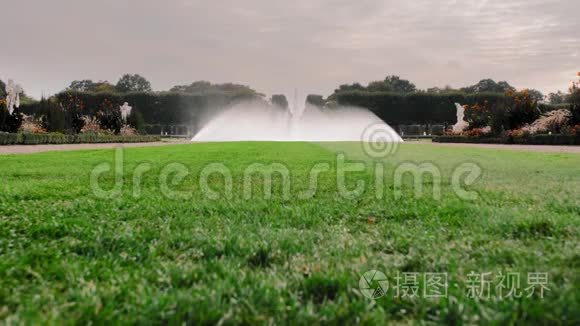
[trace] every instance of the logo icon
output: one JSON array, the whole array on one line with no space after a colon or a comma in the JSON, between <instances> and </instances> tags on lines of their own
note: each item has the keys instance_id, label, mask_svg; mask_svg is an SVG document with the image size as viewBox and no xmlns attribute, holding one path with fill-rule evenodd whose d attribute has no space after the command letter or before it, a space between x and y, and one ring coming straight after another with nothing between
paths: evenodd
<instances>
[{"instance_id":1,"label":"logo icon","mask_svg":"<svg viewBox=\"0 0 580 326\"><path fill-rule=\"evenodd\" d=\"M375 270L370 270L362 275L359 281L359 288L362 294L366 297L373 300L379 299L385 295L387 291L389 286L387 278L385 274L379 271Z\"/></svg>"},{"instance_id":2,"label":"logo icon","mask_svg":"<svg viewBox=\"0 0 580 326\"><path fill-rule=\"evenodd\" d=\"M387 156L395 154L399 146L399 142L402 141L399 135L389 126L383 123L376 123L367 127L363 132L361 139L363 149L366 154L371 158L377 159L386 158Z\"/></svg>"}]
</instances>

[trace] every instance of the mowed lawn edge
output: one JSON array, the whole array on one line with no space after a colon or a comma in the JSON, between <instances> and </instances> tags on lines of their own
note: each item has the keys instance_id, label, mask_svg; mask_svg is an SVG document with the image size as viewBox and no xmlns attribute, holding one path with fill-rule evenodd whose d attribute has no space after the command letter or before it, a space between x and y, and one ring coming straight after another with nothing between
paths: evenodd
<instances>
[{"instance_id":1,"label":"mowed lawn edge","mask_svg":"<svg viewBox=\"0 0 580 326\"><path fill-rule=\"evenodd\" d=\"M112 189L115 183L115 149L0 156L0 318L8 322L79 323L92 322L243 323L373 323L395 321L511 323L516 321L564 324L572 324L578 317L575 307L579 307L578 250L580 180L579 155L466 148L436 148L427 144L402 144L394 154L383 158L369 157L357 143L310 143L245 142L241 143L208 143L125 149L122 154L124 182L120 195L107 199L96 198L90 184L91 170L104 163L114 169L99 176L102 189ZM522 296L498 299L495 289L489 298L469 297L469 273L520 273ZM393 288L402 273L447 273L450 285L446 297L396 296ZM429 162L441 170L441 200L432 199L433 178L422 179L423 195L416 197L412 178L404 178L401 198L395 199L393 174L402 163L419 164ZM248 167L258 163L264 168L278 162L290 172L290 198L283 198L283 178L273 175L271 198L264 198L260 175L253 178L251 198L243 199L244 177ZM233 179L233 198L207 199L199 184L199 173L211 163L224 164ZM455 168L466 161L482 167L482 177L465 189L478 192L478 200L466 201L458 198L449 180ZM340 197L337 184L337 154L343 154L347 162L363 162L365 170L346 174L346 187L352 191L360 180L367 184L363 194L355 198ZM385 296L374 301L365 297L358 286L361 275L372 268L386 273L390 286ZM187 197L169 199L160 187L160 177L169 164L185 167L187 175L168 188ZM528 273L543 272L549 276L545 298L524 296ZM327 163L331 169L319 175L316 193L306 200L297 194L309 189L313 165ZM384 198L376 199L375 164L384 166ZM219 195L228 188L219 173L209 177L208 184ZM151 168L140 178L140 195L134 195L136 169L144 163ZM425 284L420 281L416 286L422 293ZM167 174L170 181L180 170Z\"/></svg>"}]
</instances>

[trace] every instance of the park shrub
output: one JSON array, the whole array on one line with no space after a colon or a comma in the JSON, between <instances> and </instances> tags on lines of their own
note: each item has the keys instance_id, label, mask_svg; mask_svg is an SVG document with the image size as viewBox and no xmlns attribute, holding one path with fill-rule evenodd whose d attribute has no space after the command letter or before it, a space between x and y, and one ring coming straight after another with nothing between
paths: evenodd
<instances>
[{"instance_id":1,"label":"park shrub","mask_svg":"<svg viewBox=\"0 0 580 326\"><path fill-rule=\"evenodd\" d=\"M538 109L537 101L532 97L527 89L523 90L524 91L516 92L509 89L506 93L506 102L503 106L508 113L507 120L506 130L520 128L525 125L533 122L540 117L540 113Z\"/></svg>"},{"instance_id":2,"label":"park shrub","mask_svg":"<svg viewBox=\"0 0 580 326\"><path fill-rule=\"evenodd\" d=\"M558 134L559 133L564 133L563 130L569 128L569 123L571 115L570 111L566 109L560 109L556 110L550 111L544 114L539 118L532 123L521 128L522 129L532 134L547 133L549 132Z\"/></svg>"},{"instance_id":3,"label":"park shrub","mask_svg":"<svg viewBox=\"0 0 580 326\"><path fill-rule=\"evenodd\" d=\"M36 120L33 116L24 116L24 118L20 127L18 130L19 133L46 133L46 131L43 127L40 121Z\"/></svg>"},{"instance_id":4,"label":"park shrub","mask_svg":"<svg viewBox=\"0 0 580 326\"><path fill-rule=\"evenodd\" d=\"M137 131L138 133L142 134L146 133L145 130L145 122L143 117L141 113L137 110L132 110L131 114L128 116L127 120L127 124Z\"/></svg>"},{"instance_id":5,"label":"park shrub","mask_svg":"<svg viewBox=\"0 0 580 326\"><path fill-rule=\"evenodd\" d=\"M18 108L14 109L11 115L7 108L4 106L0 108L0 132L16 133L20 128L24 119L23 115Z\"/></svg>"},{"instance_id":6,"label":"park shrub","mask_svg":"<svg viewBox=\"0 0 580 326\"><path fill-rule=\"evenodd\" d=\"M535 145L580 145L580 133L574 134L541 134L533 135L520 130L516 131L507 132L500 136L479 136L455 135L446 135L434 137L432 142L447 143L476 143L499 144L512 144Z\"/></svg>"},{"instance_id":7,"label":"park shrub","mask_svg":"<svg viewBox=\"0 0 580 326\"><path fill-rule=\"evenodd\" d=\"M10 133L0 132L0 145L15 145L60 144L83 143L123 143L160 141L160 136L142 135L119 135L91 133L74 134L76 135L57 133Z\"/></svg>"},{"instance_id":8,"label":"park shrub","mask_svg":"<svg viewBox=\"0 0 580 326\"><path fill-rule=\"evenodd\" d=\"M12 145L22 143L22 134L12 133L0 132L0 145Z\"/></svg>"},{"instance_id":9,"label":"park shrub","mask_svg":"<svg viewBox=\"0 0 580 326\"><path fill-rule=\"evenodd\" d=\"M64 97L59 100L60 107L64 110L65 124L65 131L76 134L80 132L84 125L84 120L83 116L85 111L85 104L82 98L76 94L70 93Z\"/></svg>"},{"instance_id":10,"label":"park shrub","mask_svg":"<svg viewBox=\"0 0 580 326\"><path fill-rule=\"evenodd\" d=\"M473 105L477 103L483 103L487 102L489 106L493 106L505 100L505 94L497 93L488 93L468 94L459 92L441 93L413 93L407 94L383 92L353 91L338 92L335 96L339 105L364 107L369 109L382 119L391 125L410 124L454 124L456 121L456 109L454 103L459 103L463 105Z\"/></svg>"},{"instance_id":11,"label":"park shrub","mask_svg":"<svg viewBox=\"0 0 580 326\"><path fill-rule=\"evenodd\" d=\"M101 129L106 130L110 130L115 134L119 134L123 125L123 122L119 106L119 103L116 103L106 97L100 105L100 110L96 114L96 118L98 119Z\"/></svg>"},{"instance_id":12,"label":"park shrub","mask_svg":"<svg viewBox=\"0 0 580 326\"><path fill-rule=\"evenodd\" d=\"M214 90L212 91L191 94L180 92L161 92L157 93L135 92L129 93L107 92L89 92L65 91L57 94L50 98L22 106L23 112L27 114L33 114L37 117L43 117L44 127L50 132L77 133L82 129L82 116L94 116L103 109L103 103L107 101L118 107L126 101L133 109L127 123L139 131L144 132L147 125L183 125L190 124L194 125L201 120L203 115L209 111L226 107L236 102L261 98L261 94L245 91L224 91ZM107 121L106 124L115 124L114 121Z\"/></svg>"},{"instance_id":13,"label":"park shrub","mask_svg":"<svg viewBox=\"0 0 580 326\"><path fill-rule=\"evenodd\" d=\"M465 105L465 121L469 123L469 128L474 129L482 128L488 126L490 126L492 118L492 108L487 100L482 103L475 103L471 105Z\"/></svg>"},{"instance_id":14,"label":"park shrub","mask_svg":"<svg viewBox=\"0 0 580 326\"><path fill-rule=\"evenodd\" d=\"M316 107L322 107L325 105L325 101L322 95L313 94L309 94L306 98L306 104L308 105L312 105Z\"/></svg>"},{"instance_id":15,"label":"park shrub","mask_svg":"<svg viewBox=\"0 0 580 326\"><path fill-rule=\"evenodd\" d=\"M570 102L569 109L571 113L570 122L571 126L580 125L580 87L577 87L575 83L574 85L575 86L570 89L571 94L570 97Z\"/></svg>"}]
</instances>

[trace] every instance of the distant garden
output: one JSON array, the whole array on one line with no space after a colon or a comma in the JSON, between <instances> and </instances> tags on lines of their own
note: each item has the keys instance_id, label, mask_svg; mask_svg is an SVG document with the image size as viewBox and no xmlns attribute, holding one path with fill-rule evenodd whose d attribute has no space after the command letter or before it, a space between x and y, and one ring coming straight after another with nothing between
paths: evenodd
<instances>
[{"instance_id":1,"label":"distant garden","mask_svg":"<svg viewBox=\"0 0 580 326\"><path fill-rule=\"evenodd\" d=\"M155 140L160 137L142 137L147 134L160 135L172 125L193 123L201 116L203 111L209 108L224 107L238 100L257 98L262 96L245 86L232 84L213 85L207 82L195 82L189 85L177 86L168 92L152 92L149 81L138 75L124 75L115 86L105 81L94 82L90 80L73 81L67 89L53 96L35 101L23 94L21 96L21 105L12 112L7 111L3 82L1 86L0 101L0 144L29 143L98 142L110 142L117 138L120 142L135 140ZM121 108L126 102L131 108L131 112L124 118Z\"/></svg>"},{"instance_id":2,"label":"distant garden","mask_svg":"<svg viewBox=\"0 0 580 326\"><path fill-rule=\"evenodd\" d=\"M467 128L460 132L454 132L448 131L445 136L435 138L434 141L448 142L496 143L515 144L575 145L580 145L580 82L573 82L567 96L569 103L550 107L541 106L528 90L518 91L508 90L503 100L496 102L483 101L473 104L465 105L465 120L468 124Z\"/></svg>"},{"instance_id":3,"label":"distant garden","mask_svg":"<svg viewBox=\"0 0 580 326\"><path fill-rule=\"evenodd\" d=\"M579 107L580 99L578 85L574 84L567 93L559 91L545 96L540 91L527 89L518 91L507 82L485 79L473 85L455 89L448 87L419 90L413 83L397 76L387 76L384 80L372 82L365 86L358 83L341 85L328 98L314 94L307 96L307 103L330 110L337 106L358 106L367 108L399 131L404 130L398 126L421 125L430 133L444 135L439 141L490 141L515 142L541 134L566 136L566 142L573 142L580 129ZM74 139L78 141L102 136L109 140L113 136L127 137L150 134L191 134L199 129L207 112L225 107L237 101L250 100L268 101L282 107L289 107L285 95L276 94L269 99L248 86L230 83L214 84L201 80L187 85L176 85L168 91L158 92L153 91L149 82L143 76L126 74L114 85L106 81L78 80L71 82L68 88L53 96L36 101L22 93L20 106L11 113L7 110L4 91L6 85L0 80L0 132L15 134L47 134L66 135L70 137L46 137L42 139ZM465 117L470 126L459 134L451 134L448 128L456 122L455 102L465 106ZM121 109L125 102L133 108L128 116L123 117ZM38 137L11 137L10 139L37 139ZM77 137L71 135L93 135Z\"/></svg>"}]
</instances>

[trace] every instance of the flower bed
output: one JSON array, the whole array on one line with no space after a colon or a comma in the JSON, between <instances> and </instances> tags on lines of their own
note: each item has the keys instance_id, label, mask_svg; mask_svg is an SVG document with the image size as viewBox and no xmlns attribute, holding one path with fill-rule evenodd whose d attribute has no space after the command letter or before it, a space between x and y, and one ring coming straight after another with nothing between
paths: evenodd
<instances>
[{"instance_id":1,"label":"flower bed","mask_svg":"<svg viewBox=\"0 0 580 326\"><path fill-rule=\"evenodd\" d=\"M82 134L69 135L58 133L0 133L0 145L22 145L51 144L63 144L86 143L126 143L151 142L160 141L161 137L156 135L155 136L149 135L115 135L88 133Z\"/></svg>"},{"instance_id":2,"label":"flower bed","mask_svg":"<svg viewBox=\"0 0 580 326\"><path fill-rule=\"evenodd\" d=\"M518 137L514 136L477 136L451 135L438 136L433 138L433 142L446 143L476 143L499 144L516 144L539 145L580 145L580 134L572 135L552 134L554 135L544 134L538 134L534 135L523 135Z\"/></svg>"}]
</instances>

